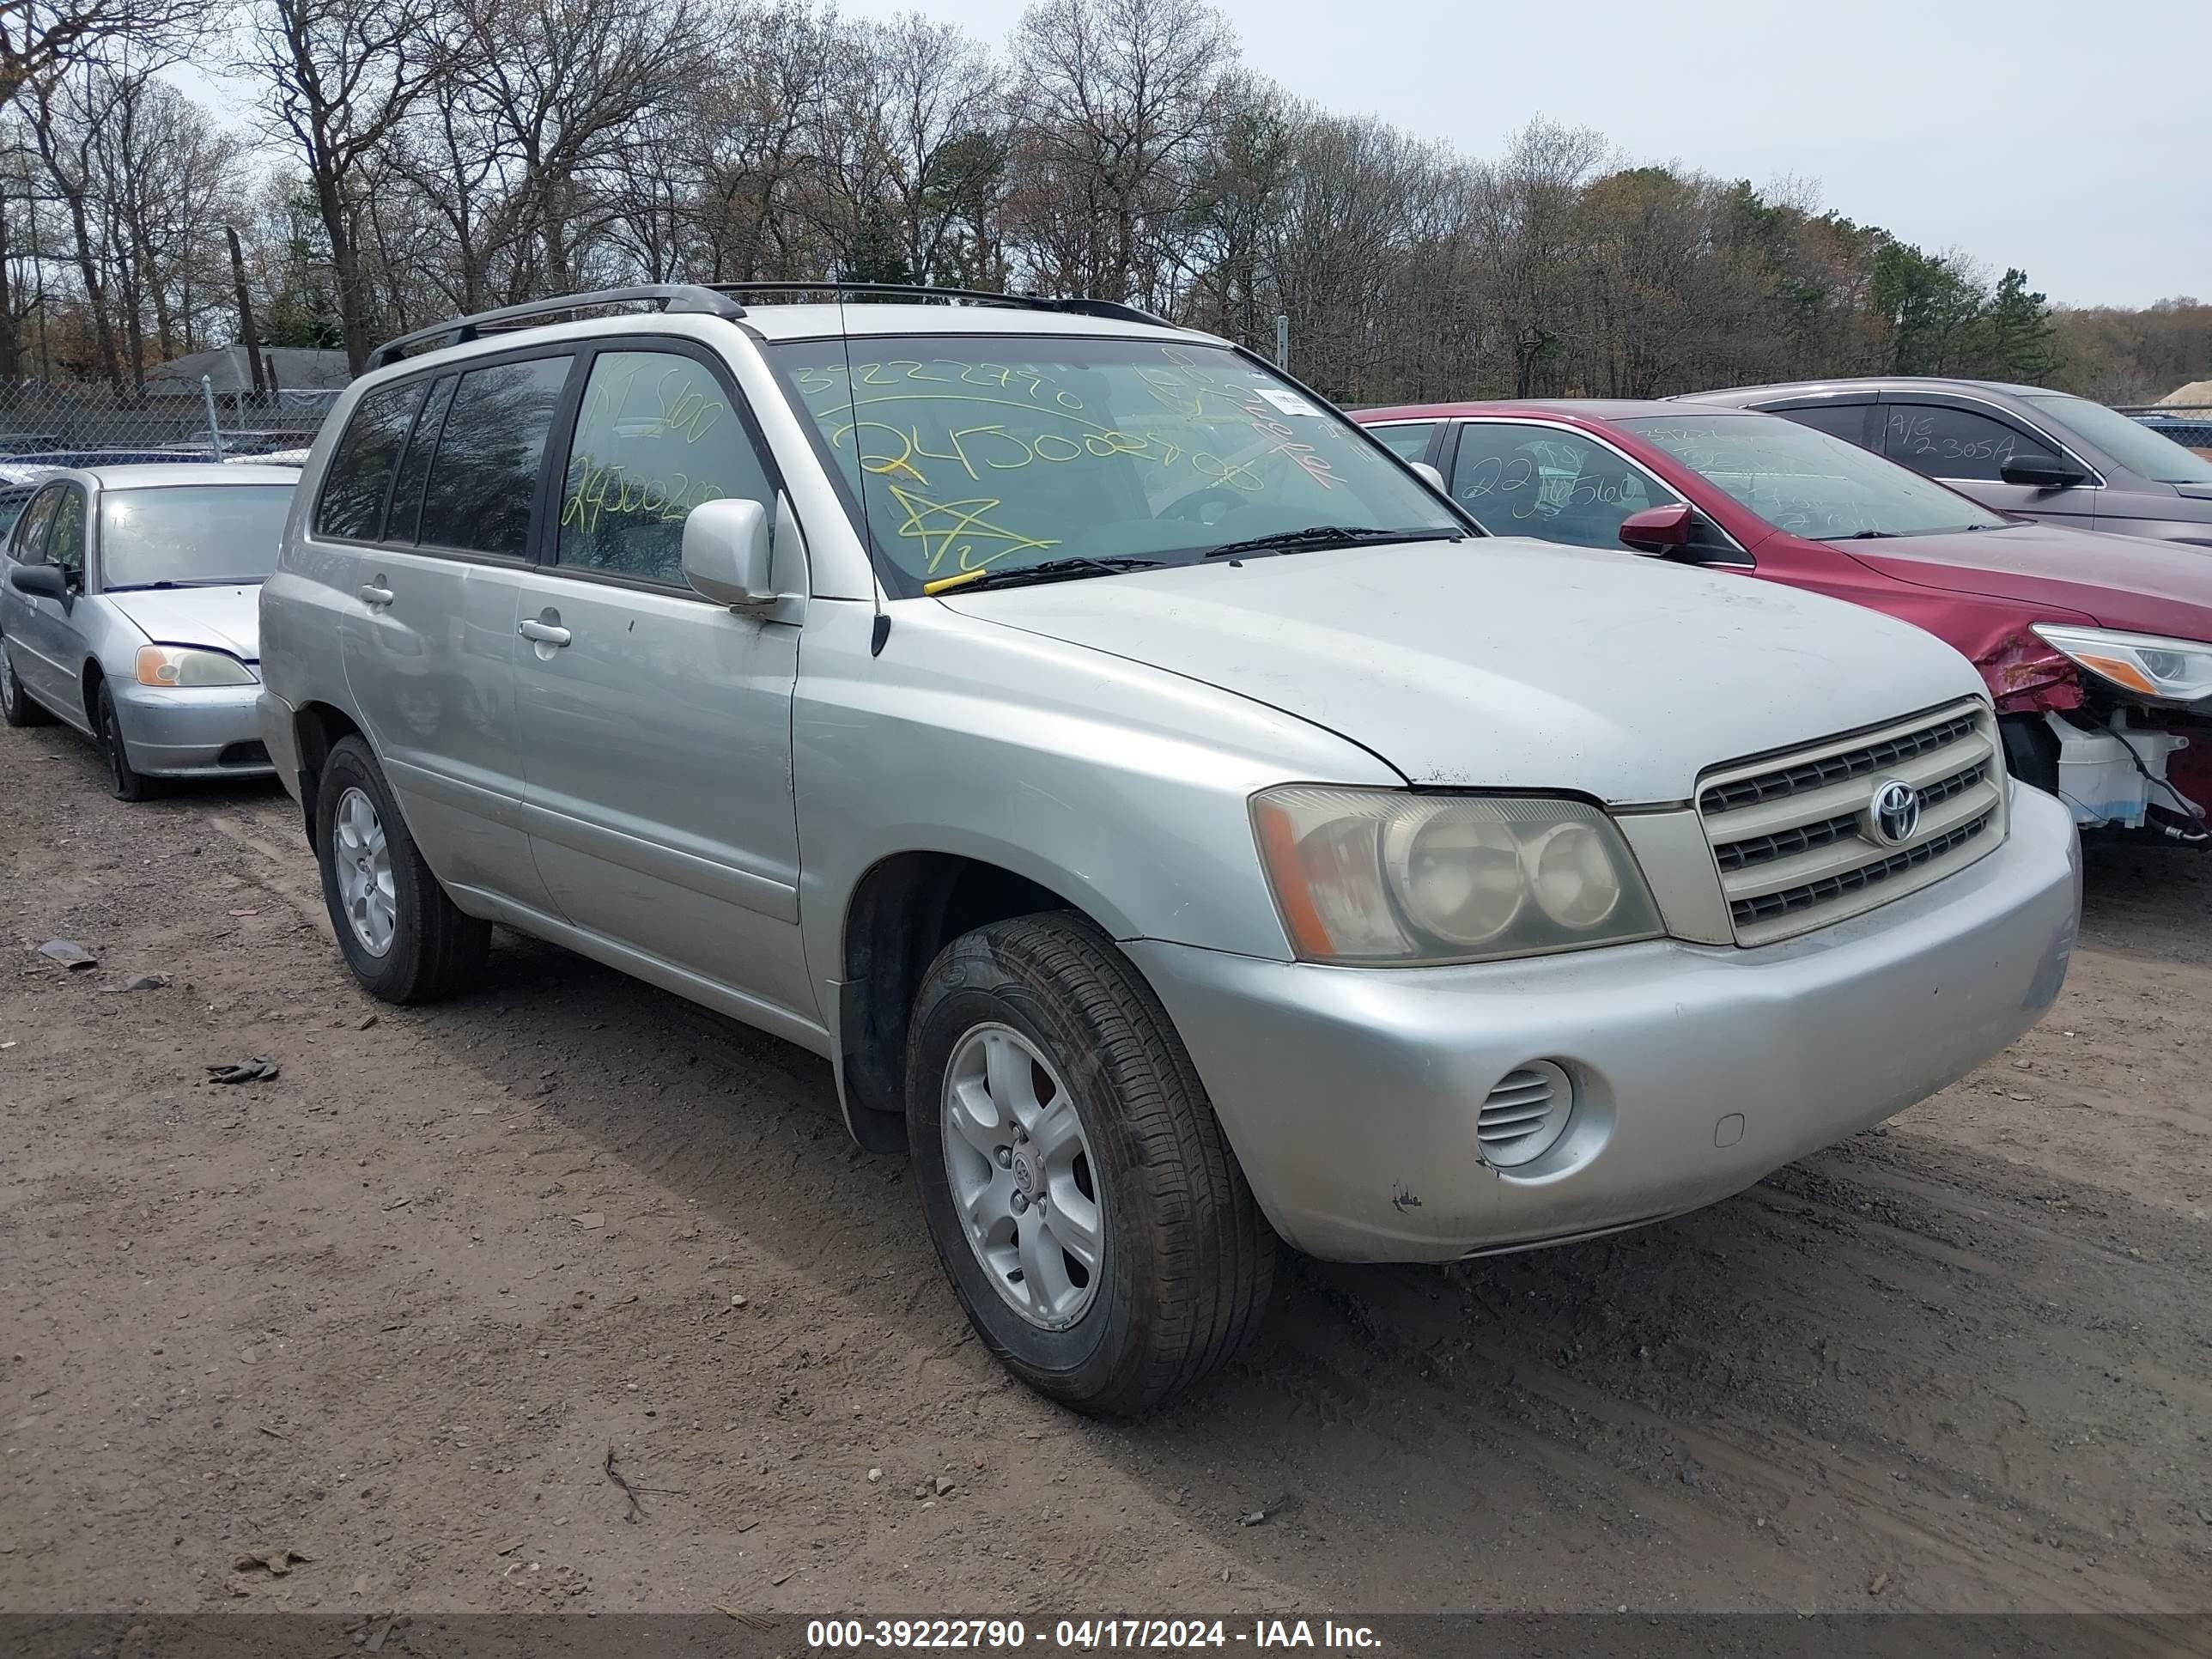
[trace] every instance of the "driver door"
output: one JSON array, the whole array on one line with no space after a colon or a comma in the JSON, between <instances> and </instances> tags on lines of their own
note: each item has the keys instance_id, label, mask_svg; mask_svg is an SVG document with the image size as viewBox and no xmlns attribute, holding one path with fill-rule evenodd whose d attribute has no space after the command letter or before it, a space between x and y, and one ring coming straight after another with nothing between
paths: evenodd
<instances>
[{"instance_id":1,"label":"driver door","mask_svg":"<svg viewBox=\"0 0 2212 1659\"><path fill-rule=\"evenodd\" d=\"M59 600L13 592L9 630L13 662L22 686L42 705L81 730L89 730L79 678L85 651L70 609ZM85 498L82 487L64 483L48 486L26 509L16 558L24 564L47 563L60 567L80 603L84 589Z\"/></svg>"}]
</instances>

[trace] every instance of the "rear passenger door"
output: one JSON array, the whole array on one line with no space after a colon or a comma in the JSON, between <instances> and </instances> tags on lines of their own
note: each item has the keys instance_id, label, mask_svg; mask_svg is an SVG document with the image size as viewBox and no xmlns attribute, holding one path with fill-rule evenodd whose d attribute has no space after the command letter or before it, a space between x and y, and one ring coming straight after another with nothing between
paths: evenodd
<instances>
[{"instance_id":1,"label":"rear passenger door","mask_svg":"<svg viewBox=\"0 0 2212 1659\"><path fill-rule=\"evenodd\" d=\"M552 908L520 824L522 781L514 671L520 585L544 474L545 447L573 356L541 353L477 362L372 392L362 398L335 453L314 520L317 538L345 548L349 591L343 592L342 653L350 696L423 855L447 886L544 914Z\"/></svg>"},{"instance_id":2,"label":"rear passenger door","mask_svg":"<svg viewBox=\"0 0 2212 1659\"><path fill-rule=\"evenodd\" d=\"M682 569L683 521L695 505L720 496L757 499L776 524L779 482L741 398L722 367L706 349L659 336L600 344L584 367L577 412L556 472L556 495L523 590L518 659L526 818L538 867L563 913L596 936L815 1025L819 1015L798 934L798 850L790 739L799 627L733 612L691 590Z\"/></svg>"},{"instance_id":3,"label":"rear passenger door","mask_svg":"<svg viewBox=\"0 0 2212 1659\"><path fill-rule=\"evenodd\" d=\"M2055 491L2003 483L2000 473L2004 464L2015 458L2065 459L2055 445L1997 405L1975 405L1937 393L1891 392L1883 395L1883 453L1888 458L1948 485L1987 507L2083 529L2092 528L2099 490L2094 482Z\"/></svg>"}]
</instances>

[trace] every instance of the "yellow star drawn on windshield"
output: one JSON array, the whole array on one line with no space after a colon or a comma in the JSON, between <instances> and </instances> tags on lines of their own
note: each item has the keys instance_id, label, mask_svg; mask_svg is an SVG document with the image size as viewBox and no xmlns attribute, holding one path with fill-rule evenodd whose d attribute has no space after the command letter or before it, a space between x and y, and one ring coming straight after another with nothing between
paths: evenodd
<instances>
[{"instance_id":1,"label":"yellow star drawn on windshield","mask_svg":"<svg viewBox=\"0 0 2212 1659\"><path fill-rule=\"evenodd\" d=\"M888 491L908 514L896 533L921 541L927 552L927 571L935 574L947 556L957 553L959 570L979 568L993 561L1022 550L1047 549L1059 544L1057 540L1030 538L989 522L987 516L1002 505L1002 498L974 498L940 503L892 483ZM1001 544L981 559L975 558L977 543Z\"/></svg>"}]
</instances>

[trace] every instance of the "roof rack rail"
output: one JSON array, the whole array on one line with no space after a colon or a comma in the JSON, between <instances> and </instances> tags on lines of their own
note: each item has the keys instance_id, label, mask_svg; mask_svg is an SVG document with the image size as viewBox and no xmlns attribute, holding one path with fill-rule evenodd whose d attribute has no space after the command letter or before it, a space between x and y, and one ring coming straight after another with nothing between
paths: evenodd
<instances>
[{"instance_id":1,"label":"roof rack rail","mask_svg":"<svg viewBox=\"0 0 2212 1659\"><path fill-rule=\"evenodd\" d=\"M475 313L411 331L374 349L368 362L369 368L385 368L403 360L410 349L435 340L453 345L476 340L485 329L511 326L574 312L624 304L658 303L665 313L702 313L732 319L744 317L744 308L723 291L709 286L688 283L654 283L592 290Z\"/></svg>"},{"instance_id":2,"label":"roof rack rail","mask_svg":"<svg viewBox=\"0 0 2212 1659\"><path fill-rule=\"evenodd\" d=\"M780 294L823 292L848 297L943 303L983 304L1086 315L1172 327L1176 325L1159 315L1121 302L1084 297L1058 298L951 287L819 279L786 281L757 281L708 284L715 293L744 297L763 297Z\"/></svg>"}]
</instances>

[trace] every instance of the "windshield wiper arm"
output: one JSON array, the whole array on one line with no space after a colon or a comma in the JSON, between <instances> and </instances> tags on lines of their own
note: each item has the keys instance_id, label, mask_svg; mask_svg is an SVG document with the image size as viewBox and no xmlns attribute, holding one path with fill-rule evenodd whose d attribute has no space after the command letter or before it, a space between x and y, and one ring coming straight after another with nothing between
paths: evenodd
<instances>
[{"instance_id":1,"label":"windshield wiper arm","mask_svg":"<svg viewBox=\"0 0 2212 1659\"><path fill-rule=\"evenodd\" d=\"M1291 529L1225 544L1206 551L1205 558L1213 559L1248 553L1293 549L1315 549L1384 541L1443 538L1443 532L1431 538L1430 532L1378 529L1370 527L1321 525ZM1448 538L1460 539L1455 532Z\"/></svg>"},{"instance_id":2,"label":"windshield wiper arm","mask_svg":"<svg viewBox=\"0 0 2212 1659\"><path fill-rule=\"evenodd\" d=\"M1096 557L1077 555L1026 566L988 567L923 584L924 594L933 595L957 588L1018 585L1022 583L1050 581L1100 574L1115 574L1134 569L1162 568L1164 560L1125 556Z\"/></svg>"}]
</instances>

